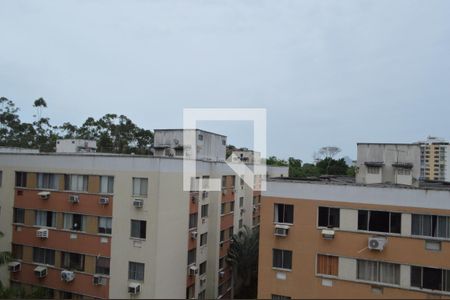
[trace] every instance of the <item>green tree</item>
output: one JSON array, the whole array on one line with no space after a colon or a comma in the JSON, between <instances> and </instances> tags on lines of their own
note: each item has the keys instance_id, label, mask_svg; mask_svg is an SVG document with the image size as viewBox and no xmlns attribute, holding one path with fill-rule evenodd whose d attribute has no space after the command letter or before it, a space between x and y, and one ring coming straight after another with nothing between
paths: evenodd
<instances>
[{"instance_id":1,"label":"green tree","mask_svg":"<svg viewBox=\"0 0 450 300\"><path fill-rule=\"evenodd\" d=\"M253 230L246 226L244 226L237 234L233 235L229 251L227 257L227 262L231 265L233 274L234 292L234 298L241 299L255 299L257 296L257 283L258 263L259 241L259 236L258 232Z\"/></svg>"},{"instance_id":2,"label":"green tree","mask_svg":"<svg viewBox=\"0 0 450 300\"><path fill-rule=\"evenodd\" d=\"M347 175L348 167L343 158L336 160L330 157L328 157L318 162L316 165L321 175Z\"/></svg>"},{"instance_id":3,"label":"green tree","mask_svg":"<svg viewBox=\"0 0 450 300\"><path fill-rule=\"evenodd\" d=\"M282 159L279 159L275 156L271 156L266 159L266 164L270 166L287 166L289 165L287 161Z\"/></svg>"},{"instance_id":4,"label":"green tree","mask_svg":"<svg viewBox=\"0 0 450 300\"><path fill-rule=\"evenodd\" d=\"M291 156L288 160L289 166L289 177L300 177L302 172L302 162L300 159L296 159L292 157Z\"/></svg>"}]
</instances>

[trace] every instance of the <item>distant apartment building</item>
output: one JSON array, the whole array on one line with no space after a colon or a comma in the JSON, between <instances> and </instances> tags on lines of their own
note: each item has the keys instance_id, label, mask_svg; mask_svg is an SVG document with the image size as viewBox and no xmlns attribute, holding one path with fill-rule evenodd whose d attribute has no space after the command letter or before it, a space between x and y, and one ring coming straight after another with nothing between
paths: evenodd
<instances>
[{"instance_id":1,"label":"distant apartment building","mask_svg":"<svg viewBox=\"0 0 450 300\"><path fill-rule=\"evenodd\" d=\"M420 147L420 177L425 180L444 181L450 181L450 143L443 139L429 136L426 141L421 141L417 143Z\"/></svg>"},{"instance_id":2,"label":"distant apartment building","mask_svg":"<svg viewBox=\"0 0 450 300\"><path fill-rule=\"evenodd\" d=\"M358 173L356 180L348 177L323 177L316 180L298 180L286 178L268 179L267 188L262 197L260 237L258 298L286 299L305 298L415 298L430 299L450 296L450 200L450 186L443 183L417 181L420 167L414 153L421 150L418 146L381 144L358 144Z\"/></svg>"},{"instance_id":3,"label":"distant apartment building","mask_svg":"<svg viewBox=\"0 0 450 300\"><path fill-rule=\"evenodd\" d=\"M259 224L260 192L254 191L224 162L226 137L202 131L195 132L198 141L214 140L213 145L201 144L197 158L197 178L192 178L191 191L183 191L183 152L175 152L182 144L182 130L155 131L155 151L160 151L151 156L93 153L89 151L77 151L79 146L91 146L82 142L69 143L62 153L29 153L17 151L0 152L0 229L5 235L0 240L0 249L12 251L14 259L8 266L10 272L0 271L1 281L26 288L43 287L51 298L131 298L136 299L159 298L231 298L231 270L225 261L232 235L245 225L257 229ZM206 191L206 178L219 178L222 183L222 191Z\"/></svg>"}]
</instances>

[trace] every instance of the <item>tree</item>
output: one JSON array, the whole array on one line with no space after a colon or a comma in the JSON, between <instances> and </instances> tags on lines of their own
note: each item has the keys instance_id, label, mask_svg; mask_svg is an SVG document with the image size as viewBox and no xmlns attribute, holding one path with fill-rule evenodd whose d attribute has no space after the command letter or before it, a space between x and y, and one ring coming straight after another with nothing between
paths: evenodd
<instances>
[{"instance_id":1,"label":"tree","mask_svg":"<svg viewBox=\"0 0 450 300\"><path fill-rule=\"evenodd\" d=\"M289 177L300 177L302 172L302 162L300 159L296 159L292 157L291 156L288 160L289 166Z\"/></svg>"},{"instance_id":2,"label":"tree","mask_svg":"<svg viewBox=\"0 0 450 300\"><path fill-rule=\"evenodd\" d=\"M279 159L275 156L270 156L270 157L266 159L266 164L272 166L288 166L288 162L282 159Z\"/></svg>"},{"instance_id":3,"label":"tree","mask_svg":"<svg viewBox=\"0 0 450 300\"><path fill-rule=\"evenodd\" d=\"M255 299L257 295L257 283L258 263L259 241L259 236L258 232L253 230L246 226L243 226L239 232L233 236L227 257L227 261L232 267L234 287L234 298L241 299Z\"/></svg>"},{"instance_id":4,"label":"tree","mask_svg":"<svg viewBox=\"0 0 450 300\"><path fill-rule=\"evenodd\" d=\"M321 174L324 175L347 175L348 167L343 158L342 158L338 160L332 159L331 157L327 157L316 164L316 166Z\"/></svg>"}]
</instances>

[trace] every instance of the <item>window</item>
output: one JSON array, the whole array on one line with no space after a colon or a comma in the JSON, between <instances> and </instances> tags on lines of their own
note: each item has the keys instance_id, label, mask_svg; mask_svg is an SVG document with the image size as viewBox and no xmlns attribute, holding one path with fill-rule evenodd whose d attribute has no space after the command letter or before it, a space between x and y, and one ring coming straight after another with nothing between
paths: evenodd
<instances>
[{"instance_id":1,"label":"window","mask_svg":"<svg viewBox=\"0 0 450 300\"><path fill-rule=\"evenodd\" d=\"M197 213L193 213L189 215L189 229L192 229L197 227L197 215L198 217Z\"/></svg>"},{"instance_id":2,"label":"window","mask_svg":"<svg viewBox=\"0 0 450 300\"><path fill-rule=\"evenodd\" d=\"M219 270L220 270L224 269L225 265L225 257L221 257L219 260Z\"/></svg>"},{"instance_id":3,"label":"window","mask_svg":"<svg viewBox=\"0 0 450 300\"><path fill-rule=\"evenodd\" d=\"M0 170L0 188L2 185L3 172L4 171Z\"/></svg>"},{"instance_id":4,"label":"window","mask_svg":"<svg viewBox=\"0 0 450 300\"><path fill-rule=\"evenodd\" d=\"M135 280L142 281L144 280L145 264L143 263L133 262L129 262L129 272L128 279L131 280Z\"/></svg>"},{"instance_id":5,"label":"window","mask_svg":"<svg viewBox=\"0 0 450 300\"><path fill-rule=\"evenodd\" d=\"M409 175L407 176L411 175L411 170L409 169L399 168L397 172L398 172L398 175Z\"/></svg>"},{"instance_id":6,"label":"window","mask_svg":"<svg viewBox=\"0 0 450 300\"><path fill-rule=\"evenodd\" d=\"M111 234L112 232L112 218L110 217L99 217L98 220L98 233L103 234Z\"/></svg>"},{"instance_id":7,"label":"window","mask_svg":"<svg viewBox=\"0 0 450 300\"><path fill-rule=\"evenodd\" d=\"M379 174L381 169L380 167L367 167L367 170L368 174Z\"/></svg>"},{"instance_id":8,"label":"window","mask_svg":"<svg viewBox=\"0 0 450 300\"><path fill-rule=\"evenodd\" d=\"M243 221L244 220L240 219L238 225L238 226L240 230L243 226Z\"/></svg>"},{"instance_id":9,"label":"window","mask_svg":"<svg viewBox=\"0 0 450 300\"><path fill-rule=\"evenodd\" d=\"M234 232L234 227L230 227L228 230L228 237L230 240L233 236Z\"/></svg>"},{"instance_id":10,"label":"window","mask_svg":"<svg viewBox=\"0 0 450 300\"><path fill-rule=\"evenodd\" d=\"M401 233L401 213L388 212L382 211L376 211L358 210L358 229L363 230L379 232L394 233Z\"/></svg>"},{"instance_id":11,"label":"window","mask_svg":"<svg viewBox=\"0 0 450 300\"><path fill-rule=\"evenodd\" d=\"M147 197L148 191L148 178L133 178L133 195L136 196Z\"/></svg>"},{"instance_id":12,"label":"window","mask_svg":"<svg viewBox=\"0 0 450 300\"><path fill-rule=\"evenodd\" d=\"M338 256L320 255L320 253L317 257L317 274L325 275L338 276Z\"/></svg>"},{"instance_id":13,"label":"window","mask_svg":"<svg viewBox=\"0 0 450 300\"><path fill-rule=\"evenodd\" d=\"M41 189L53 189L55 190L59 188L59 177L57 174L45 173L38 173L37 176L37 187Z\"/></svg>"},{"instance_id":14,"label":"window","mask_svg":"<svg viewBox=\"0 0 450 300\"><path fill-rule=\"evenodd\" d=\"M131 220L131 237L136 238L146 239L146 221L140 220Z\"/></svg>"},{"instance_id":15,"label":"window","mask_svg":"<svg viewBox=\"0 0 450 300\"><path fill-rule=\"evenodd\" d=\"M227 176L222 176L222 188L225 188L227 185Z\"/></svg>"},{"instance_id":16,"label":"window","mask_svg":"<svg viewBox=\"0 0 450 300\"><path fill-rule=\"evenodd\" d=\"M202 205L201 208L201 217L204 218L208 217L208 204L204 204L206 205Z\"/></svg>"},{"instance_id":17,"label":"window","mask_svg":"<svg viewBox=\"0 0 450 300\"><path fill-rule=\"evenodd\" d=\"M14 208L13 211L13 222L16 223L24 223L25 215L25 210L21 208Z\"/></svg>"},{"instance_id":18,"label":"window","mask_svg":"<svg viewBox=\"0 0 450 300\"><path fill-rule=\"evenodd\" d=\"M41 248L33 247L33 262L38 263L50 265L54 265L55 263L55 252L54 250Z\"/></svg>"},{"instance_id":19,"label":"window","mask_svg":"<svg viewBox=\"0 0 450 300\"><path fill-rule=\"evenodd\" d=\"M66 252L61 252L61 268L67 269L71 270L84 271L84 261L85 257L83 254Z\"/></svg>"},{"instance_id":20,"label":"window","mask_svg":"<svg viewBox=\"0 0 450 300\"><path fill-rule=\"evenodd\" d=\"M242 208L244 203L244 197L240 197L239 200L239 207Z\"/></svg>"},{"instance_id":21,"label":"window","mask_svg":"<svg viewBox=\"0 0 450 300\"><path fill-rule=\"evenodd\" d=\"M194 299L195 297L195 284L194 284L190 286L186 289L186 299Z\"/></svg>"},{"instance_id":22,"label":"window","mask_svg":"<svg viewBox=\"0 0 450 300\"><path fill-rule=\"evenodd\" d=\"M110 258L104 257L97 257L96 260L96 273L99 274L109 275L110 273Z\"/></svg>"},{"instance_id":23,"label":"window","mask_svg":"<svg viewBox=\"0 0 450 300\"><path fill-rule=\"evenodd\" d=\"M234 210L235 202L233 201L231 202L230 203L230 212L233 212Z\"/></svg>"},{"instance_id":24,"label":"window","mask_svg":"<svg viewBox=\"0 0 450 300\"><path fill-rule=\"evenodd\" d=\"M88 176L86 175L65 175L65 190L76 191L80 191L84 192L88 191Z\"/></svg>"},{"instance_id":25,"label":"window","mask_svg":"<svg viewBox=\"0 0 450 300\"><path fill-rule=\"evenodd\" d=\"M198 135L198 140L203 141L203 135L201 134Z\"/></svg>"},{"instance_id":26,"label":"window","mask_svg":"<svg viewBox=\"0 0 450 300\"><path fill-rule=\"evenodd\" d=\"M450 292L450 270L446 270L434 268L421 267L417 266L411 266L411 286L423 289L445 291Z\"/></svg>"},{"instance_id":27,"label":"window","mask_svg":"<svg viewBox=\"0 0 450 300\"><path fill-rule=\"evenodd\" d=\"M198 295L198 299L197 297L198 300L202 300L206 299L206 290L201 291ZM188 299L190 299L189 297Z\"/></svg>"},{"instance_id":28,"label":"window","mask_svg":"<svg viewBox=\"0 0 450 300\"><path fill-rule=\"evenodd\" d=\"M211 177L207 176L202 176L202 188L204 189L208 189L209 187L209 178Z\"/></svg>"},{"instance_id":29,"label":"window","mask_svg":"<svg viewBox=\"0 0 450 300\"><path fill-rule=\"evenodd\" d=\"M294 209L293 205L283 204L274 204L274 213L275 211L274 217L274 221L280 223L288 223L293 224L293 217Z\"/></svg>"},{"instance_id":30,"label":"window","mask_svg":"<svg viewBox=\"0 0 450 300\"><path fill-rule=\"evenodd\" d=\"M35 218L35 225L39 226L50 227L56 227L56 221L55 214L54 212L46 211L36 211Z\"/></svg>"},{"instance_id":31,"label":"window","mask_svg":"<svg viewBox=\"0 0 450 300\"><path fill-rule=\"evenodd\" d=\"M114 177L112 176L100 176L100 193L112 194L113 193L114 185Z\"/></svg>"},{"instance_id":32,"label":"window","mask_svg":"<svg viewBox=\"0 0 450 300\"><path fill-rule=\"evenodd\" d=\"M22 259L23 255L23 245L13 244L12 245L12 250L11 254L14 259Z\"/></svg>"},{"instance_id":33,"label":"window","mask_svg":"<svg viewBox=\"0 0 450 300\"><path fill-rule=\"evenodd\" d=\"M78 214L76 214L64 213L63 217L64 221L64 229L76 231L83 231L85 226L85 216Z\"/></svg>"},{"instance_id":34,"label":"window","mask_svg":"<svg viewBox=\"0 0 450 300\"><path fill-rule=\"evenodd\" d=\"M279 295L273 294L272 293L271 298L273 300L290 300L291 298L292 297Z\"/></svg>"},{"instance_id":35,"label":"window","mask_svg":"<svg viewBox=\"0 0 450 300\"><path fill-rule=\"evenodd\" d=\"M195 263L196 261L196 249L193 249L188 251L188 256L187 265L190 265Z\"/></svg>"},{"instance_id":36,"label":"window","mask_svg":"<svg viewBox=\"0 0 450 300\"><path fill-rule=\"evenodd\" d=\"M340 209L338 208L323 207L319 207L318 226L321 227L327 227L338 228L340 225Z\"/></svg>"},{"instance_id":37,"label":"window","mask_svg":"<svg viewBox=\"0 0 450 300\"><path fill-rule=\"evenodd\" d=\"M446 238L450 238L450 218L446 216L427 215L423 215L413 214L412 217L412 235L433 237Z\"/></svg>"},{"instance_id":38,"label":"window","mask_svg":"<svg viewBox=\"0 0 450 300\"><path fill-rule=\"evenodd\" d=\"M206 261L204 262L202 262L199 267L199 275L202 275L206 273L206 269L207 263Z\"/></svg>"},{"instance_id":39,"label":"window","mask_svg":"<svg viewBox=\"0 0 450 300\"><path fill-rule=\"evenodd\" d=\"M225 214L226 208L226 203L222 203L221 206L221 215Z\"/></svg>"},{"instance_id":40,"label":"window","mask_svg":"<svg viewBox=\"0 0 450 300\"><path fill-rule=\"evenodd\" d=\"M16 172L16 187L26 187L27 179L27 173L25 172Z\"/></svg>"},{"instance_id":41,"label":"window","mask_svg":"<svg viewBox=\"0 0 450 300\"><path fill-rule=\"evenodd\" d=\"M365 260L357 260L357 279L376 282L398 285L400 284L400 265L391 263L382 262Z\"/></svg>"},{"instance_id":42,"label":"window","mask_svg":"<svg viewBox=\"0 0 450 300\"><path fill-rule=\"evenodd\" d=\"M226 146L224 145L226 145L226 140L222 140L222 145Z\"/></svg>"},{"instance_id":43,"label":"window","mask_svg":"<svg viewBox=\"0 0 450 300\"><path fill-rule=\"evenodd\" d=\"M273 267L276 268L288 269L292 269L292 251L288 250L277 249L273 249Z\"/></svg>"},{"instance_id":44,"label":"window","mask_svg":"<svg viewBox=\"0 0 450 300\"><path fill-rule=\"evenodd\" d=\"M241 175L240 181L240 185L243 186L245 181L244 180L244 175Z\"/></svg>"},{"instance_id":45,"label":"window","mask_svg":"<svg viewBox=\"0 0 450 300\"><path fill-rule=\"evenodd\" d=\"M203 246L207 244L207 233L204 233L200 235L200 246Z\"/></svg>"},{"instance_id":46,"label":"window","mask_svg":"<svg viewBox=\"0 0 450 300\"><path fill-rule=\"evenodd\" d=\"M225 236L225 232L226 231L222 230L220 232L220 242L224 242Z\"/></svg>"}]
</instances>

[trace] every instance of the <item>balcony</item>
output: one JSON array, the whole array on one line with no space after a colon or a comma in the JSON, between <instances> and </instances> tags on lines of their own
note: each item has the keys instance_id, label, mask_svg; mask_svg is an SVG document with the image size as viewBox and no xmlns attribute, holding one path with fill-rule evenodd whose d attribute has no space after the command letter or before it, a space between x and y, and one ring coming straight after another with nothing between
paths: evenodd
<instances>
[{"instance_id":1,"label":"balcony","mask_svg":"<svg viewBox=\"0 0 450 300\"><path fill-rule=\"evenodd\" d=\"M48 266L48 273L46 277L40 278L36 277L34 273L34 269L37 265L29 263L22 263L21 270L20 272L11 273L11 280L37 286L45 286L45 287L57 290L65 290L73 293L85 295L95 298L100 298L107 299L109 296L109 281L108 279L105 285L93 285L93 275L80 272L76 272L75 278L72 282L68 283L61 280L61 269Z\"/></svg>"},{"instance_id":2,"label":"balcony","mask_svg":"<svg viewBox=\"0 0 450 300\"><path fill-rule=\"evenodd\" d=\"M69 192L50 191L50 195L44 200L38 193L42 190L16 188L15 200L14 207L41 210L48 210L62 212L69 212L102 216L112 216L112 210L113 200L111 196L106 196L98 194L93 194ZM77 204L69 202L70 195L79 195L79 201ZM109 203L105 205L100 204L100 198L107 198L109 199Z\"/></svg>"},{"instance_id":3,"label":"balcony","mask_svg":"<svg viewBox=\"0 0 450 300\"><path fill-rule=\"evenodd\" d=\"M63 251L84 253L96 256L99 255L109 257L110 255L110 248L111 238L109 237L100 236L78 232L59 230L48 228L48 238L44 239L36 237L36 232L40 227L18 225L14 225L15 229L13 232L13 243L28 245L38 247L62 250Z\"/></svg>"}]
</instances>

